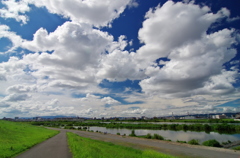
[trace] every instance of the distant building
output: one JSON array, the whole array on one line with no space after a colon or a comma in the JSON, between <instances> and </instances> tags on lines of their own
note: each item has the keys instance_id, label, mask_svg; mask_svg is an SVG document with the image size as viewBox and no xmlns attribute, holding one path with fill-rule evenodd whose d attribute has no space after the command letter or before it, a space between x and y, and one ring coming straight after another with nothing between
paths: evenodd
<instances>
[{"instance_id":1,"label":"distant building","mask_svg":"<svg viewBox=\"0 0 240 158\"><path fill-rule=\"evenodd\" d=\"M235 119L240 119L240 113L236 113Z\"/></svg>"},{"instance_id":2,"label":"distant building","mask_svg":"<svg viewBox=\"0 0 240 158\"><path fill-rule=\"evenodd\" d=\"M181 117L181 119L197 119L197 117L195 116L183 116L185 117Z\"/></svg>"},{"instance_id":3,"label":"distant building","mask_svg":"<svg viewBox=\"0 0 240 158\"><path fill-rule=\"evenodd\" d=\"M225 114L221 114L223 115L212 115L212 118L215 119L226 119L227 118Z\"/></svg>"},{"instance_id":4,"label":"distant building","mask_svg":"<svg viewBox=\"0 0 240 158\"><path fill-rule=\"evenodd\" d=\"M14 120L12 118L8 118L4 117L3 120L12 121Z\"/></svg>"}]
</instances>

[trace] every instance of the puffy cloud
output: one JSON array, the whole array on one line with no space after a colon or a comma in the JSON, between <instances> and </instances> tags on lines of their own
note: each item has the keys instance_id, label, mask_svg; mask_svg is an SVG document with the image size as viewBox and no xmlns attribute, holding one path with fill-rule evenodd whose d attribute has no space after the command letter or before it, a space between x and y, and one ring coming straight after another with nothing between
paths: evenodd
<instances>
[{"instance_id":1,"label":"puffy cloud","mask_svg":"<svg viewBox=\"0 0 240 158\"><path fill-rule=\"evenodd\" d=\"M205 33L211 25L219 19L230 16L225 8L215 14L208 12L210 11L208 7L200 7L191 3L187 4L168 1L162 7L158 6L155 11L151 10L146 14L147 18L143 24L143 28L139 32L139 38L146 44L139 49L137 54L139 59L148 59L143 61L149 63L161 57L166 57L171 60L165 63L161 69L157 63L147 67L146 72L149 78L142 80L140 84L144 92L151 95L156 95L168 97L187 97L192 95L207 94L226 94L234 91L234 87L232 85L236 76L237 70L231 72L224 70L222 65L236 56L236 50L231 46L237 42L233 34L234 30L225 29L209 34ZM176 26L172 24L177 24L177 28Z\"/></svg>"},{"instance_id":2,"label":"puffy cloud","mask_svg":"<svg viewBox=\"0 0 240 158\"><path fill-rule=\"evenodd\" d=\"M120 104L120 102L110 97L105 97L101 99L101 101L107 103L105 104L114 105Z\"/></svg>"},{"instance_id":3,"label":"puffy cloud","mask_svg":"<svg viewBox=\"0 0 240 158\"><path fill-rule=\"evenodd\" d=\"M6 38L10 40L12 44L11 49L10 47L6 53L9 52L13 51L20 46L22 42L22 38L14 32L11 32L9 26L5 25L0 25L0 39L2 38Z\"/></svg>"},{"instance_id":4,"label":"puffy cloud","mask_svg":"<svg viewBox=\"0 0 240 158\"><path fill-rule=\"evenodd\" d=\"M120 81L124 81L128 79L133 80L138 80L144 78L145 76L144 72L139 70L137 66L138 65L134 58L135 58L135 53L131 52L130 54L128 51L124 51L124 50L127 45L126 37L124 36L120 36L118 40L119 41L114 41L110 44L108 49L107 50L109 53L102 56L102 57L99 63L99 69L96 75L98 77L102 79L107 79L110 81L115 81L119 82Z\"/></svg>"},{"instance_id":5,"label":"puffy cloud","mask_svg":"<svg viewBox=\"0 0 240 158\"><path fill-rule=\"evenodd\" d=\"M23 101L28 99L32 96L31 95L25 94L21 94L13 93L15 94L11 94L3 99L5 101L15 102L19 101Z\"/></svg>"},{"instance_id":6,"label":"puffy cloud","mask_svg":"<svg viewBox=\"0 0 240 158\"><path fill-rule=\"evenodd\" d=\"M0 74L0 81L6 81L6 77L2 74Z\"/></svg>"},{"instance_id":7,"label":"puffy cloud","mask_svg":"<svg viewBox=\"0 0 240 158\"><path fill-rule=\"evenodd\" d=\"M31 0L24 0L37 6L38 7L46 7L50 13L58 14L70 19L73 21L83 23L87 23L98 27L101 26L107 26L111 21L119 16L124 10L127 6L128 4L132 6L136 6L136 2L129 0L120 0L122 1L108 0L103 1L95 0L86 0L82 1L72 0L64 1L66 0L50 0L52 1L44 0L37 0L39 1Z\"/></svg>"},{"instance_id":8,"label":"puffy cloud","mask_svg":"<svg viewBox=\"0 0 240 158\"><path fill-rule=\"evenodd\" d=\"M106 26L109 24L121 14L128 5L129 8L138 6L137 2L133 0L123 0L119 1L109 0L104 1L92 0L86 0L82 1L72 0L64 1L66 0L52 0L51 2L47 0L37 0L39 1L31 0L18 0L20 1L12 0L2 1L2 3L5 7L0 10L1 17L6 18L13 18L17 21L26 24L28 20L28 16L24 13L31 11L29 5L34 5L37 7L45 7L51 13L60 15L66 18L70 18L71 20L76 22L85 23L99 27L102 26Z\"/></svg>"},{"instance_id":9,"label":"puffy cloud","mask_svg":"<svg viewBox=\"0 0 240 158\"><path fill-rule=\"evenodd\" d=\"M122 112L122 114L132 114L130 115L131 117L132 115L133 114L138 115L144 115L145 114L147 110L146 109L142 109L139 108L135 109L129 109Z\"/></svg>"},{"instance_id":10,"label":"puffy cloud","mask_svg":"<svg viewBox=\"0 0 240 158\"><path fill-rule=\"evenodd\" d=\"M144 45L137 51L140 59L147 59L151 62L161 57L167 57L172 50L184 44L201 38L202 36L214 22L218 19L229 16L229 15L226 9L221 9L218 13L214 14L210 12L210 8L206 6L200 8L200 6L191 3L187 4L181 2L175 3L172 1L168 1L162 6L158 6L154 9L150 9L147 13L145 17L146 19L143 23L143 27L139 31L139 38Z\"/></svg>"},{"instance_id":11,"label":"puffy cloud","mask_svg":"<svg viewBox=\"0 0 240 158\"><path fill-rule=\"evenodd\" d=\"M139 6L138 2L135 1L137 0L132 0L128 5L129 8L135 8Z\"/></svg>"},{"instance_id":12,"label":"puffy cloud","mask_svg":"<svg viewBox=\"0 0 240 158\"><path fill-rule=\"evenodd\" d=\"M146 75L145 75L143 71L139 70L137 66L138 65L136 61L134 59L135 54L134 53L130 53L126 51L115 50L115 51L103 57L101 63L100 69L97 73L98 78L107 79L110 81L115 81L119 82L120 81L124 81L128 79L133 80L139 80L145 78Z\"/></svg>"},{"instance_id":13,"label":"puffy cloud","mask_svg":"<svg viewBox=\"0 0 240 158\"><path fill-rule=\"evenodd\" d=\"M31 63L31 68L37 71L31 74L39 78L44 78L47 76L50 82L49 85L57 87L82 88L95 84L101 81L95 77L101 56L105 53L106 47L112 43L113 37L104 32L94 29L93 29L86 25L83 25L72 22L66 22L61 26L57 28L54 32L48 34L45 29L39 29L34 35L33 41L25 41L21 46L32 51L53 51L53 53L44 53L32 55L26 55L24 59L25 60ZM33 62L32 62L34 58L37 63Z\"/></svg>"},{"instance_id":14,"label":"puffy cloud","mask_svg":"<svg viewBox=\"0 0 240 158\"><path fill-rule=\"evenodd\" d=\"M26 93L36 91L37 89L36 85L29 85L31 86L25 85L14 85L7 88L7 90L8 93Z\"/></svg>"},{"instance_id":15,"label":"puffy cloud","mask_svg":"<svg viewBox=\"0 0 240 158\"><path fill-rule=\"evenodd\" d=\"M1 3L6 7L4 7L0 9L0 13L2 18L14 18L16 21L21 22L24 24L26 24L28 20L28 17L23 13L31 11L30 10L30 8L26 2L21 0L20 1L12 0L8 0L6 1L2 0Z\"/></svg>"},{"instance_id":16,"label":"puffy cloud","mask_svg":"<svg viewBox=\"0 0 240 158\"><path fill-rule=\"evenodd\" d=\"M84 69L87 65L95 66L101 54L105 52L105 48L113 39L113 37L104 32L98 30L92 29L85 25L81 25L76 23L70 22L66 22L61 26L57 28L54 32L48 34L46 30L42 28L37 31L34 35L33 41L25 41L22 45L22 47L36 52L43 51L54 51L52 54L44 53L39 57L41 62L46 65L53 63L59 66L64 67L68 67L78 69Z\"/></svg>"},{"instance_id":17,"label":"puffy cloud","mask_svg":"<svg viewBox=\"0 0 240 158\"><path fill-rule=\"evenodd\" d=\"M22 84L24 83L28 83L32 81L32 77L29 75L24 71L27 67L27 63L24 61L16 57L12 56L13 57L10 57L8 61L0 63L0 75L2 79L2 81L6 81L4 82L6 85L6 82L10 83L11 82L21 82Z\"/></svg>"},{"instance_id":18,"label":"puffy cloud","mask_svg":"<svg viewBox=\"0 0 240 158\"><path fill-rule=\"evenodd\" d=\"M5 102L1 101L0 104L0 108L5 108L10 107L10 104L9 104Z\"/></svg>"}]
</instances>

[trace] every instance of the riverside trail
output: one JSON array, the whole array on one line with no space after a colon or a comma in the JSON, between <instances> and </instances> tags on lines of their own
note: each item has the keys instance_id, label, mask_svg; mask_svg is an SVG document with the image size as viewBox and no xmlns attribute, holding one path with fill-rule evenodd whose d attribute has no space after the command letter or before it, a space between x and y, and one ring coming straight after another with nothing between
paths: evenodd
<instances>
[{"instance_id":1,"label":"riverside trail","mask_svg":"<svg viewBox=\"0 0 240 158\"><path fill-rule=\"evenodd\" d=\"M71 158L72 156L68 147L67 140L66 131L62 130L61 131L58 135L57 135L37 145L33 147L27 151L17 156L16 158ZM55 129L53 130L57 130L59 129Z\"/></svg>"},{"instance_id":2,"label":"riverside trail","mask_svg":"<svg viewBox=\"0 0 240 158\"><path fill-rule=\"evenodd\" d=\"M174 142L163 141L159 140L154 140L139 138L109 134L105 134L93 132L89 132L76 130L72 130L52 128L47 128L61 131L61 133L54 137L34 147L28 151L16 157L19 158L49 158L47 157L70 158L71 156L67 144L66 132L70 132L78 134L80 136L103 141L107 142L111 142L115 144L127 146L142 150L147 149L151 149L167 154L179 157L180 158L231 158L240 158L240 152L228 149L218 148L212 147L208 147L197 145L182 144ZM46 156L43 154L46 153Z\"/></svg>"}]
</instances>

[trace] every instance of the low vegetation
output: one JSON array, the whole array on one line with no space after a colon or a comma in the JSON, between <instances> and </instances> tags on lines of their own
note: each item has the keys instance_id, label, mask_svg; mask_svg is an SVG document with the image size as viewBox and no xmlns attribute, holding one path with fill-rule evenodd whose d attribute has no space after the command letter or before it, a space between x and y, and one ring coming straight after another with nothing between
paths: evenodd
<instances>
[{"instance_id":1,"label":"low vegetation","mask_svg":"<svg viewBox=\"0 0 240 158\"><path fill-rule=\"evenodd\" d=\"M136 136L134 129L133 131L132 129L131 134L128 135L130 136L134 136L132 137Z\"/></svg>"},{"instance_id":2,"label":"low vegetation","mask_svg":"<svg viewBox=\"0 0 240 158\"><path fill-rule=\"evenodd\" d=\"M209 140L208 140L202 143L202 145L206 146L217 147L221 147L222 146L217 140L213 139Z\"/></svg>"},{"instance_id":3,"label":"low vegetation","mask_svg":"<svg viewBox=\"0 0 240 158\"><path fill-rule=\"evenodd\" d=\"M144 151L135 149L128 147L112 144L114 143L105 142L88 138L81 137L75 134L71 133L67 133L69 146L74 158L84 158L88 157L99 158L137 158L141 157L142 158L174 158L173 156L167 155L151 150L146 150Z\"/></svg>"},{"instance_id":4,"label":"low vegetation","mask_svg":"<svg viewBox=\"0 0 240 158\"><path fill-rule=\"evenodd\" d=\"M185 141L177 140L178 143L188 143Z\"/></svg>"},{"instance_id":5,"label":"low vegetation","mask_svg":"<svg viewBox=\"0 0 240 158\"><path fill-rule=\"evenodd\" d=\"M58 131L50 130L42 127L38 127L27 124L21 123L12 122L0 120L0 157L3 158L8 158L18 154L41 142L59 133Z\"/></svg>"},{"instance_id":6,"label":"low vegetation","mask_svg":"<svg viewBox=\"0 0 240 158\"><path fill-rule=\"evenodd\" d=\"M149 132L147 135L141 136L137 136L137 137L149 139L154 139L161 140L165 140L164 137L158 134L151 135Z\"/></svg>"},{"instance_id":7,"label":"low vegetation","mask_svg":"<svg viewBox=\"0 0 240 158\"><path fill-rule=\"evenodd\" d=\"M240 146L236 147L232 148L235 150L240 150Z\"/></svg>"},{"instance_id":8,"label":"low vegetation","mask_svg":"<svg viewBox=\"0 0 240 158\"><path fill-rule=\"evenodd\" d=\"M186 143L193 145L199 145L199 140L193 139L189 141Z\"/></svg>"}]
</instances>

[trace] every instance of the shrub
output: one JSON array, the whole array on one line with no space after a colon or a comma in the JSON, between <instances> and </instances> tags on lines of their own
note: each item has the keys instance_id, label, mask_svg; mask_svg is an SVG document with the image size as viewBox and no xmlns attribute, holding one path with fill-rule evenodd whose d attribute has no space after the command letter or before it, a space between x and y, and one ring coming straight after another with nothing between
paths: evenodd
<instances>
[{"instance_id":1,"label":"shrub","mask_svg":"<svg viewBox=\"0 0 240 158\"><path fill-rule=\"evenodd\" d=\"M240 146L238 146L236 147L232 148L235 150L240 150Z\"/></svg>"},{"instance_id":2,"label":"shrub","mask_svg":"<svg viewBox=\"0 0 240 158\"><path fill-rule=\"evenodd\" d=\"M164 140L164 137L160 135L156 134L154 134L153 137L153 139Z\"/></svg>"},{"instance_id":3,"label":"shrub","mask_svg":"<svg viewBox=\"0 0 240 158\"><path fill-rule=\"evenodd\" d=\"M133 129L130 135L129 133L129 136L136 136L135 131Z\"/></svg>"},{"instance_id":4,"label":"shrub","mask_svg":"<svg viewBox=\"0 0 240 158\"><path fill-rule=\"evenodd\" d=\"M227 142L222 142L223 145L226 145L232 143L229 139Z\"/></svg>"},{"instance_id":5,"label":"shrub","mask_svg":"<svg viewBox=\"0 0 240 158\"><path fill-rule=\"evenodd\" d=\"M199 145L199 141L195 139L191 139L193 140L188 141L188 144L195 145Z\"/></svg>"},{"instance_id":6,"label":"shrub","mask_svg":"<svg viewBox=\"0 0 240 158\"><path fill-rule=\"evenodd\" d=\"M120 135L119 131L117 134L118 135Z\"/></svg>"},{"instance_id":7,"label":"shrub","mask_svg":"<svg viewBox=\"0 0 240 158\"><path fill-rule=\"evenodd\" d=\"M207 146L217 147L221 147L220 143L214 139L210 140L209 140L202 143L202 145Z\"/></svg>"},{"instance_id":8,"label":"shrub","mask_svg":"<svg viewBox=\"0 0 240 158\"><path fill-rule=\"evenodd\" d=\"M182 143L188 143L185 141L181 141L177 140L177 142Z\"/></svg>"},{"instance_id":9,"label":"shrub","mask_svg":"<svg viewBox=\"0 0 240 158\"><path fill-rule=\"evenodd\" d=\"M146 136L147 139L151 139L152 137L150 133L149 132Z\"/></svg>"}]
</instances>

